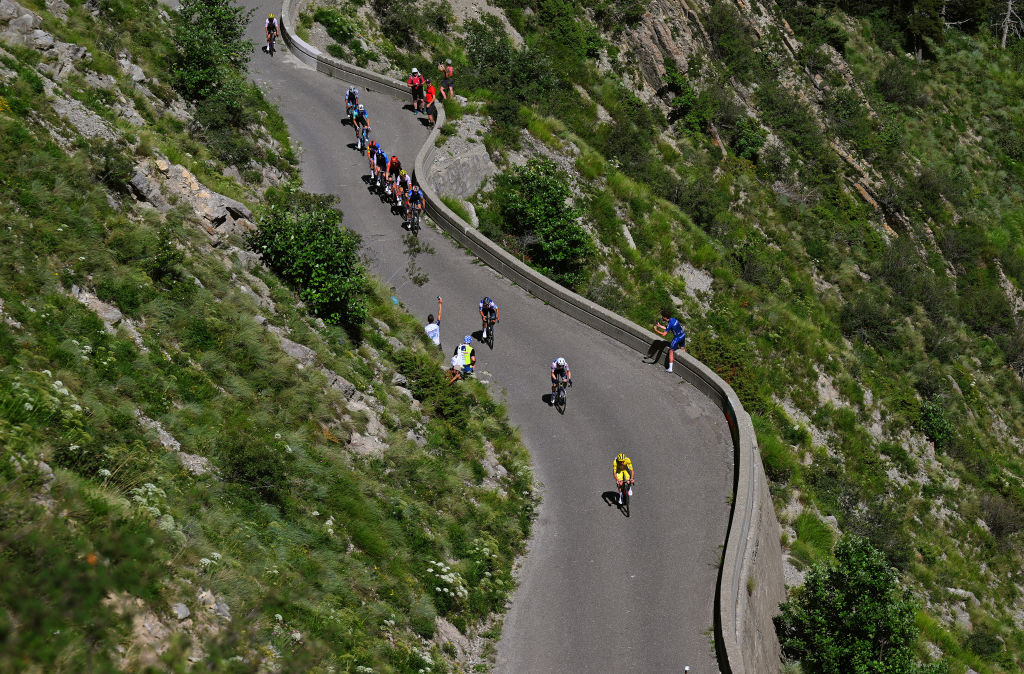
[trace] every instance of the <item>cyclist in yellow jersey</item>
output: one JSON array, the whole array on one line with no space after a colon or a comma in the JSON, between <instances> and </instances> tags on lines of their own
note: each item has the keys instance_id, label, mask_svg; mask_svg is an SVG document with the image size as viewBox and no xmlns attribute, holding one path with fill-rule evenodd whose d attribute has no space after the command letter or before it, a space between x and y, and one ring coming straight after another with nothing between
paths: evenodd
<instances>
[{"instance_id":1,"label":"cyclist in yellow jersey","mask_svg":"<svg viewBox=\"0 0 1024 674\"><path fill-rule=\"evenodd\" d=\"M632 485L635 480L635 473L630 459L623 453L619 453L613 460L613 471L617 485L621 488L622 484ZM622 504L622 497L620 492L619 497L619 503ZM631 487L629 492L631 495Z\"/></svg>"}]
</instances>

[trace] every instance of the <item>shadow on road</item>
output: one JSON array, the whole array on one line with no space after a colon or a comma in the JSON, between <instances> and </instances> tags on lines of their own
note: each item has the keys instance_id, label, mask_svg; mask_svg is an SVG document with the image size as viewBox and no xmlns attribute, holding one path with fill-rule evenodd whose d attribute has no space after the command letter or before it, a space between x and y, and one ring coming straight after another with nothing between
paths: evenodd
<instances>
[{"instance_id":1,"label":"shadow on road","mask_svg":"<svg viewBox=\"0 0 1024 674\"><path fill-rule=\"evenodd\" d=\"M669 342L665 340L654 340L649 348L644 362L653 364L661 360L662 354L665 353L669 345Z\"/></svg>"},{"instance_id":2,"label":"shadow on road","mask_svg":"<svg viewBox=\"0 0 1024 674\"><path fill-rule=\"evenodd\" d=\"M629 509L629 505L622 505L618 503L618 491L606 491L602 493L602 499L608 507L615 506L622 513L624 517L630 517Z\"/></svg>"}]
</instances>

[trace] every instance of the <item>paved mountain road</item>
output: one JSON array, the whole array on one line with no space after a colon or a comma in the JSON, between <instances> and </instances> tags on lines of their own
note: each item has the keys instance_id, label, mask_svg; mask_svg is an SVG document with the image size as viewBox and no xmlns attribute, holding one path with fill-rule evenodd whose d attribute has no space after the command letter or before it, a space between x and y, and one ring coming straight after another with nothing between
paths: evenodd
<instances>
[{"instance_id":1,"label":"paved mountain road","mask_svg":"<svg viewBox=\"0 0 1024 674\"><path fill-rule=\"evenodd\" d=\"M362 179L367 163L348 145L354 141L349 127L340 125L346 83L315 72L282 49L273 59L257 51L251 64L251 76L279 106L300 149L301 169L307 190L338 195L346 226L362 234L372 272L396 288L396 296L422 318L436 310L436 294L445 297L441 339L448 354L465 334L480 330L476 304L485 293L497 301L502 315L493 352L477 342L478 374L506 404L532 455L543 498L537 525L498 648L497 672L582 672L597 671L676 672L690 664L695 674L717 671L711 635L717 567L725 538L732 481L732 447L725 418L711 402L658 366L643 364L638 353L560 313L505 280L430 227L423 228L419 239L436 252L418 255L416 262L430 280L422 288L409 281L400 219L368 191ZM360 87L378 141L409 168L429 132L405 106L409 101ZM621 450L632 457L638 478L630 519L606 503L601 494L614 490L610 461ZM564 417L541 400L549 390L549 362L560 354L568 359L575 378ZM262 45L262 18L281 7L245 0L258 14L248 36Z\"/></svg>"}]
</instances>

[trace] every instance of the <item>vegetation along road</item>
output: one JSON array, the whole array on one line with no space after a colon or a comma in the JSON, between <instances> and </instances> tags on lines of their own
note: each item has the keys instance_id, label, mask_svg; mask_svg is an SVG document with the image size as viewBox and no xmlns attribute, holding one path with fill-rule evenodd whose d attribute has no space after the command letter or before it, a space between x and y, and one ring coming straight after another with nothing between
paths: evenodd
<instances>
[{"instance_id":1,"label":"vegetation along road","mask_svg":"<svg viewBox=\"0 0 1024 674\"><path fill-rule=\"evenodd\" d=\"M320 75L283 51L273 58L255 58L251 64L252 76L280 106L295 141L302 145L301 168L307 190L338 195L347 226L361 234L374 272L396 288L396 296L408 307L425 315L436 308L435 295L446 298L441 340L448 349L480 326L475 303L486 294L501 307L502 325L493 352L477 342L478 374L504 392L510 412L534 458L537 476L544 484L539 521L499 647L499 671L546 672L628 667L637 671L677 671L686 663L698 671L713 671L715 663L711 634L717 566L726 531L732 476L732 453L726 424L715 406L657 366L643 364L638 354L563 315L508 283L428 227L419 236L425 251L415 256L412 270L400 222L363 183L366 163L351 146L352 130L340 123L347 83ZM410 167L428 131L402 102L384 93L362 91L378 141ZM609 464L619 450L632 456L639 480L629 519L603 500L604 492L615 491ZM559 354L569 359L576 385L564 417L541 400L548 391L548 364ZM280 7L249 2L260 17ZM249 37L260 44L262 22L252 25ZM430 278L423 286L412 282L410 273Z\"/></svg>"}]
</instances>

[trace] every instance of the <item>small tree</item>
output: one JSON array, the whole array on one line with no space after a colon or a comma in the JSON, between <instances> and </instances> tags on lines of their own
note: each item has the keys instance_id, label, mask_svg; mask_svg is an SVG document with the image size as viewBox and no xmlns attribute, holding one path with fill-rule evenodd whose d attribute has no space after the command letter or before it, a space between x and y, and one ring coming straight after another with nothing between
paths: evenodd
<instances>
[{"instance_id":1,"label":"small tree","mask_svg":"<svg viewBox=\"0 0 1024 674\"><path fill-rule=\"evenodd\" d=\"M253 42L245 38L245 31L254 11L235 6L231 0L183 0L173 19L174 40L176 52L172 65L175 86L182 95L192 100L207 99L243 73L254 48Z\"/></svg>"},{"instance_id":2,"label":"small tree","mask_svg":"<svg viewBox=\"0 0 1024 674\"><path fill-rule=\"evenodd\" d=\"M502 231L518 239L519 245L529 251L532 263L543 272L566 286L573 287L582 282L594 250L593 242L588 232L575 222L580 213L570 205L571 191L566 174L548 159L531 159L528 163L498 176L492 198L498 214Z\"/></svg>"},{"instance_id":3,"label":"small tree","mask_svg":"<svg viewBox=\"0 0 1024 674\"><path fill-rule=\"evenodd\" d=\"M352 329L358 328L366 318L368 311L366 296L370 288L365 271L358 257L361 240L358 234L341 227L342 213L333 207L334 197L310 194L294 189L268 191L268 203L259 214L259 230L250 237L250 246L261 254L265 263L297 290L301 299L313 313L328 322Z\"/></svg>"},{"instance_id":4,"label":"small tree","mask_svg":"<svg viewBox=\"0 0 1024 674\"><path fill-rule=\"evenodd\" d=\"M776 630L785 655L800 660L803 671L808 674L926 674L938 674L946 669L942 664L922 666L913 655L917 630L914 618L919 607L907 588L901 587L898 573L887 564L884 556L865 539L846 535L837 543L834 560L815 564L808 573L804 586L794 591L793 598L781 605L781 614L775 617Z\"/></svg>"}]
</instances>

